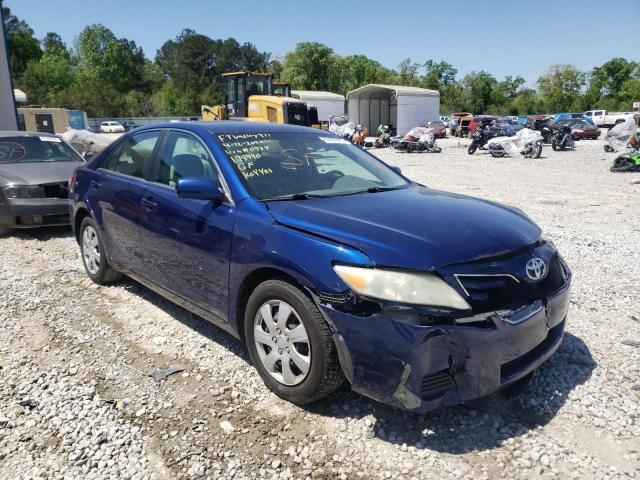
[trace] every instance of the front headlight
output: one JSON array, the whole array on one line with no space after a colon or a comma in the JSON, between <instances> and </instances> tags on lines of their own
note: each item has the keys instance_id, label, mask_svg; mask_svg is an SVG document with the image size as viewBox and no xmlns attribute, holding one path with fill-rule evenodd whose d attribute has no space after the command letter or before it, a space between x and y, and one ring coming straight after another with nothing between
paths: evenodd
<instances>
[{"instance_id":1,"label":"front headlight","mask_svg":"<svg viewBox=\"0 0 640 480\"><path fill-rule=\"evenodd\" d=\"M6 198L44 198L44 191L42 187L37 185L11 185L3 187L4 194Z\"/></svg>"},{"instance_id":2,"label":"front headlight","mask_svg":"<svg viewBox=\"0 0 640 480\"><path fill-rule=\"evenodd\" d=\"M410 304L438 306L460 310L467 310L471 309L468 303L450 286L434 274L391 269L379 269L363 268L338 265L333 267L337 274L352 290L361 295L384 300Z\"/></svg>"}]
</instances>

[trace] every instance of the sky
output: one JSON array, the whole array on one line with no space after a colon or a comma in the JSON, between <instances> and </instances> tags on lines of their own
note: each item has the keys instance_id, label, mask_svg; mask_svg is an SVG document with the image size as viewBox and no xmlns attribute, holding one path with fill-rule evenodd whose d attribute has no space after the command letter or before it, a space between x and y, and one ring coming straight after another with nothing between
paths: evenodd
<instances>
[{"instance_id":1,"label":"sky","mask_svg":"<svg viewBox=\"0 0 640 480\"><path fill-rule=\"evenodd\" d=\"M500 79L507 75L522 75L530 85L553 64L570 63L582 70L589 70L616 56L640 62L640 0L510 0L453 0L347 1L321 0L314 2L279 0L270 4L266 1L116 0L101 2L82 0L3 0L4 5L31 26L39 39L52 30L57 33L70 45L85 25L101 22L118 37L134 40L151 60L166 40L174 38L185 27L214 38L234 37L240 42L253 42L259 50L271 52L273 56L282 56L303 41L316 41L329 45L339 55L364 54L393 69L407 56L419 64L429 59L446 61L457 67L460 77L471 71L485 70Z\"/></svg>"}]
</instances>

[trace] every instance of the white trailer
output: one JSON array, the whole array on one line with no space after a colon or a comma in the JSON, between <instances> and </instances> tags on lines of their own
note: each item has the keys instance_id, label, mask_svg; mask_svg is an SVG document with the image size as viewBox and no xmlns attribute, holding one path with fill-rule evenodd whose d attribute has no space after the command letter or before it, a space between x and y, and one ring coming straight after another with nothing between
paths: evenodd
<instances>
[{"instance_id":1,"label":"white trailer","mask_svg":"<svg viewBox=\"0 0 640 480\"><path fill-rule=\"evenodd\" d=\"M398 135L403 135L416 126L424 126L430 121L439 120L440 95L438 91L415 87L391 85L369 84L349 92L347 96L349 120L369 129L370 135L374 135L379 124L391 124L396 130Z\"/></svg>"},{"instance_id":2,"label":"white trailer","mask_svg":"<svg viewBox=\"0 0 640 480\"><path fill-rule=\"evenodd\" d=\"M306 102L308 106L316 106L318 113L318 120L321 122L328 122L330 117L334 115L343 115L345 112L345 96L330 92L322 91L312 91L292 90L292 96Z\"/></svg>"}]
</instances>

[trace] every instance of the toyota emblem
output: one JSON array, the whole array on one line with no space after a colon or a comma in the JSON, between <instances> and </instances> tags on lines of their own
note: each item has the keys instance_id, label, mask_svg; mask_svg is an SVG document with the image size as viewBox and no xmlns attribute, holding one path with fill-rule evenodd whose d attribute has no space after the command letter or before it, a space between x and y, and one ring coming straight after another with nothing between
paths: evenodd
<instances>
[{"instance_id":1,"label":"toyota emblem","mask_svg":"<svg viewBox=\"0 0 640 480\"><path fill-rule=\"evenodd\" d=\"M526 273L528 277L532 280L539 280L544 277L547 271L547 265L542 259L537 257L533 257L527 262L526 267Z\"/></svg>"}]
</instances>

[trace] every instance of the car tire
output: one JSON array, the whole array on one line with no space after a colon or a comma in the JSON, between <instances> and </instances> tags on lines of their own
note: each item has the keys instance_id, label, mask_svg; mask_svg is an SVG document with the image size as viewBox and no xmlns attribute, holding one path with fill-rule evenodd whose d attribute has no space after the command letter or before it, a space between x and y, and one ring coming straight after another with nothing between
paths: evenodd
<instances>
[{"instance_id":1,"label":"car tire","mask_svg":"<svg viewBox=\"0 0 640 480\"><path fill-rule=\"evenodd\" d=\"M246 344L253 364L267 387L279 397L296 404L304 404L314 402L334 392L344 382L344 377L330 329L314 302L298 288L287 282L280 280L267 280L259 285L250 296L246 305L244 323ZM296 330L302 326L306 337L302 343L290 341L287 332L292 336L293 329L288 329L293 325ZM307 372L296 366L301 365L300 358L308 358ZM288 313L286 317L279 319L281 309L288 308ZM283 359L287 361L288 369L284 368ZM301 340L302 335L298 332L297 339ZM289 380L284 370L289 372ZM290 347L292 355L287 354ZM259 342L266 337L266 342Z\"/></svg>"},{"instance_id":2,"label":"car tire","mask_svg":"<svg viewBox=\"0 0 640 480\"><path fill-rule=\"evenodd\" d=\"M12 233L14 229L11 227L10 227L7 225L0 224L0 237L8 235Z\"/></svg>"},{"instance_id":3,"label":"car tire","mask_svg":"<svg viewBox=\"0 0 640 480\"><path fill-rule=\"evenodd\" d=\"M99 230L94 220L90 217L85 217L81 223L79 238L82 259L85 270L90 279L97 284L104 285L117 280L122 277L121 273L116 271L109 265L104 248L104 243Z\"/></svg>"}]
</instances>

